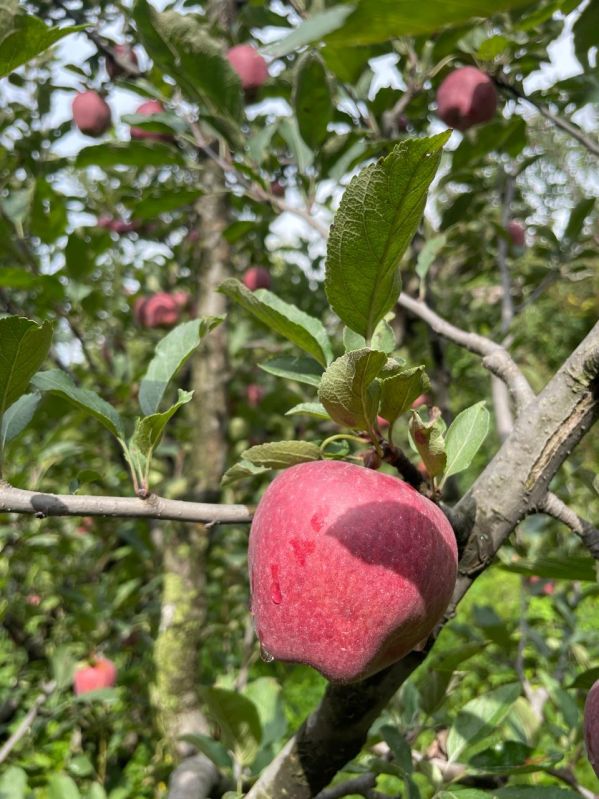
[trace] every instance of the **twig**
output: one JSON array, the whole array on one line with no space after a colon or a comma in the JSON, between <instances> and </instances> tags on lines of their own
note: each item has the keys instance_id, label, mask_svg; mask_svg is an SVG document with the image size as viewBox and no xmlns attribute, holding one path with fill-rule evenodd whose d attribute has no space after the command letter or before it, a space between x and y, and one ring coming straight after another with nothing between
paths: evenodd
<instances>
[{"instance_id":1,"label":"twig","mask_svg":"<svg viewBox=\"0 0 599 799\"><path fill-rule=\"evenodd\" d=\"M548 768L544 770L552 776L573 788L585 799L597 799L597 796L590 790L580 785L570 771L565 769L558 769Z\"/></svg>"},{"instance_id":2,"label":"twig","mask_svg":"<svg viewBox=\"0 0 599 799\"><path fill-rule=\"evenodd\" d=\"M575 534L579 536L585 546L596 560L599 560L599 530L589 522L579 516L560 499L554 494L549 491L538 507L539 511L543 512L561 522L570 528Z\"/></svg>"},{"instance_id":3,"label":"twig","mask_svg":"<svg viewBox=\"0 0 599 799\"><path fill-rule=\"evenodd\" d=\"M74 495L61 495L22 490L0 480L0 513L34 514L39 518L50 516L100 516L124 518L145 518L203 523L243 524L251 521L252 513L247 506L192 502L166 499L152 494L148 498Z\"/></svg>"},{"instance_id":4,"label":"twig","mask_svg":"<svg viewBox=\"0 0 599 799\"><path fill-rule=\"evenodd\" d=\"M465 331L444 320L424 303L414 299L402 292L398 300L398 304L424 321L437 333L447 339L482 357L482 365L507 384L517 410L521 410L534 399L534 394L528 382L505 348L492 340L474 333Z\"/></svg>"},{"instance_id":5,"label":"twig","mask_svg":"<svg viewBox=\"0 0 599 799\"><path fill-rule=\"evenodd\" d=\"M508 243L506 231L510 216L515 187L515 182L512 175L506 173L505 180L505 185L502 200L502 207L500 224L502 229L498 242L497 261L501 279L502 291L501 326L502 336L507 335L514 316L514 306L512 296L512 289L510 272L508 262Z\"/></svg>"},{"instance_id":6,"label":"twig","mask_svg":"<svg viewBox=\"0 0 599 799\"><path fill-rule=\"evenodd\" d=\"M55 681L46 682L42 687L42 691L36 698L33 704L16 729L0 749L0 764L4 762L10 753L19 742L27 733L30 729L38 714L40 709L55 689L56 685Z\"/></svg>"},{"instance_id":7,"label":"twig","mask_svg":"<svg viewBox=\"0 0 599 799\"><path fill-rule=\"evenodd\" d=\"M366 773L342 783L323 790L316 795L315 799L341 799L346 796L354 794L358 794L368 799L371 795L371 789L375 788L376 780L375 774L370 773Z\"/></svg>"}]
</instances>

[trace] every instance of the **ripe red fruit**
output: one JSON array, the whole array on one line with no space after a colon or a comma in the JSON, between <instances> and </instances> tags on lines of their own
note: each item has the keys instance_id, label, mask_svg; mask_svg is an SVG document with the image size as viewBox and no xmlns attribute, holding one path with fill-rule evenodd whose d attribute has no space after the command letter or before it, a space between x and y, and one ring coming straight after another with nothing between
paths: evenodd
<instances>
[{"instance_id":1,"label":"ripe red fruit","mask_svg":"<svg viewBox=\"0 0 599 799\"><path fill-rule=\"evenodd\" d=\"M133 126L130 130L130 135L132 139L147 139L163 141L172 141L173 137L167 134L149 131ZM150 100L141 104L137 109L135 113L137 114L150 116L164 112L164 106L157 100Z\"/></svg>"},{"instance_id":2,"label":"ripe red fruit","mask_svg":"<svg viewBox=\"0 0 599 799\"><path fill-rule=\"evenodd\" d=\"M254 622L266 657L310 664L331 681L350 682L366 677L401 659L430 634L451 600L457 572L457 548L453 531L442 510L398 478L339 461L319 461L295 465L276 477L262 497L252 523L249 542L249 564Z\"/></svg>"},{"instance_id":3,"label":"ripe red fruit","mask_svg":"<svg viewBox=\"0 0 599 799\"><path fill-rule=\"evenodd\" d=\"M255 49L252 45L246 44L241 44L235 46L228 51L227 58L235 71L239 76L244 90L259 88L268 78L268 68L265 60Z\"/></svg>"},{"instance_id":4,"label":"ripe red fruit","mask_svg":"<svg viewBox=\"0 0 599 799\"><path fill-rule=\"evenodd\" d=\"M254 291L260 288L270 289L271 283L271 276L268 270L263 267L250 267L245 273L243 277L243 282L249 290Z\"/></svg>"},{"instance_id":5,"label":"ripe red fruit","mask_svg":"<svg viewBox=\"0 0 599 799\"><path fill-rule=\"evenodd\" d=\"M115 55L124 62L131 65L136 70L139 64L137 56L135 52L131 46L127 44L117 44L112 49ZM127 73L111 56L107 56L105 62L107 72L110 79L113 80Z\"/></svg>"},{"instance_id":6,"label":"ripe red fruit","mask_svg":"<svg viewBox=\"0 0 599 799\"><path fill-rule=\"evenodd\" d=\"M274 197L281 198L285 197L286 190L284 185L277 180L273 180L270 184L270 189L271 193Z\"/></svg>"},{"instance_id":7,"label":"ripe red fruit","mask_svg":"<svg viewBox=\"0 0 599 799\"><path fill-rule=\"evenodd\" d=\"M76 95L73 101L72 106L73 122L82 133L91 137L98 137L104 134L111 126L111 112L110 108L103 97L95 91L85 91Z\"/></svg>"},{"instance_id":8,"label":"ripe red fruit","mask_svg":"<svg viewBox=\"0 0 599 799\"><path fill-rule=\"evenodd\" d=\"M456 70L448 75L438 88L436 100L437 104L437 116L450 127L466 132L472 126L490 121L495 114L497 106L497 94L494 83L489 76L472 66L467 66Z\"/></svg>"},{"instance_id":9,"label":"ripe red fruit","mask_svg":"<svg viewBox=\"0 0 599 799\"><path fill-rule=\"evenodd\" d=\"M246 395L248 403L251 407L257 407L263 399L265 393L263 387L256 384L249 384L246 389Z\"/></svg>"},{"instance_id":10,"label":"ripe red fruit","mask_svg":"<svg viewBox=\"0 0 599 799\"><path fill-rule=\"evenodd\" d=\"M595 773L599 778L599 679L592 686L587 696L584 709L584 731L585 741L588 758Z\"/></svg>"},{"instance_id":11,"label":"ripe red fruit","mask_svg":"<svg viewBox=\"0 0 599 799\"><path fill-rule=\"evenodd\" d=\"M146 298L138 298L134 305L134 316L138 324L145 328L166 327L172 327L179 322L182 310L188 303L190 298L187 292L179 291L170 294L163 291Z\"/></svg>"},{"instance_id":12,"label":"ripe red fruit","mask_svg":"<svg viewBox=\"0 0 599 799\"><path fill-rule=\"evenodd\" d=\"M521 247L525 246L525 233L526 233L524 225L520 222L515 220L512 220L507 223L506 230L511 241L514 246Z\"/></svg>"},{"instance_id":13,"label":"ripe red fruit","mask_svg":"<svg viewBox=\"0 0 599 799\"><path fill-rule=\"evenodd\" d=\"M77 696L92 691L114 686L116 682L117 674L117 670L115 665L111 660L103 658L98 658L90 665L77 669L74 675L74 691Z\"/></svg>"}]
</instances>

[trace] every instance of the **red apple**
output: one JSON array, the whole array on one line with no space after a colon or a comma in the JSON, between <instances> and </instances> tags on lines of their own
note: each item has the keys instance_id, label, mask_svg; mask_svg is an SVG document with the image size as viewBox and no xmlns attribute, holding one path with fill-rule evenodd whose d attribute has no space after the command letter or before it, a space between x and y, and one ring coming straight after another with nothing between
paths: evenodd
<instances>
[{"instance_id":1,"label":"red apple","mask_svg":"<svg viewBox=\"0 0 599 799\"><path fill-rule=\"evenodd\" d=\"M252 291L262 288L269 289L271 286L271 276L269 271L263 267L250 267L245 273L243 277L243 283Z\"/></svg>"},{"instance_id":2,"label":"red apple","mask_svg":"<svg viewBox=\"0 0 599 799\"><path fill-rule=\"evenodd\" d=\"M227 58L235 71L239 76L244 90L259 88L268 78L268 68L265 60L256 50L252 45L246 44L241 44L235 46L228 51Z\"/></svg>"},{"instance_id":3,"label":"red apple","mask_svg":"<svg viewBox=\"0 0 599 799\"><path fill-rule=\"evenodd\" d=\"M506 231L513 245L517 247L525 247L525 237L526 231L524 226L521 222L514 220L507 222Z\"/></svg>"},{"instance_id":4,"label":"red apple","mask_svg":"<svg viewBox=\"0 0 599 799\"><path fill-rule=\"evenodd\" d=\"M122 61L130 65L136 71L139 64L137 56L133 48L127 44L117 44L112 49L115 55ZM128 73L119 65L115 59L110 56L106 56L105 64L108 75L112 81L119 77Z\"/></svg>"},{"instance_id":5,"label":"red apple","mask_svg":"<svg viewBox=\"0 0 599 799\"><path fill-rule=\"evenodd\" d=\"M137 322L143 327L149 328L162 327L172 327L179 322L182 309L189 303L189 295L185 292L179 291L171 294L164 292L159 292L149 297L136 299L134 306L134 316Z\"/></svg>"},{"instance_id":6,"label":"red apple","mask_svg":"<svg viewBox=\"0 0 599 799\"><path fill-rule=\"evenodd\" d=\"M292 466L274 479L260 501L251 528L249 543L249 566L252 596L251 607L257 632L264 651L274 658L309 664L332 681L350 682L366 677L397 661L428 637L446 609L453 593L457 571L457 546L451 525L438 507L398 478L340 461L319 461Z\"/></svg>"},{"instance_id":7,"label":"red apple","mask_svg":"<svg viewBox=\"0 0 599 799\"><path fill-rule=\"evenodd\" d=\"M265 393L263 387L256 384L249 384L246 389L246 395L248 403L251 407L257 407L263 399Z\"/></svg>"},{"instance_id":8,"label":"red apple","mask_svg":"<svg viewBox=\"0 0 599 799\"><path fill-rule=\"evenodd\" d=\"M286 192L285 187L281 182L277 180L273 180L270 184L270 192L274 197L281 198L285 197Z\"/></svg>"},{"instance_id":9,"label":"red apple","mask_svg":"<svg viewBox=\"0 0 599 799\"><path fill-rule=\"evenodd\" d=\"M437 116L450 127L466 132L472 126L490 121L496 113L497 103L497 94L494 83L489 76L476 68L471 66L466 66L452 72L444 79L437 91Z\"/></svg>"},{"instance_id":10,"label":"red apple","mask_svg":"<svg viewBox=\"0 0 599 799\"><path fill-rule=\"evenodd\" d=\"M111 126L111 112L110 108L103 97L95 91L86 91L77 94L73 101L72 106L73 122L82 133L91 137L98 137L103 135Z\"/></svg>"},{"instance_id":11,"label":"red apple","mask_svg":"<svg viewBox=\"0 0 599 799\"><path fill-rule=\"evenodd\" d=\"M96 658L91 665L82 667L76 670L74 676L74 691L76 695L79 695L104 688L115 686L117 675L117 670L115 665L111 660L104 658Z\"/></svg>"},{"instance_id":12,"label":"red apple","mask_svg":"<svg viewBox=\"0 0 599 799\"><path fill-rule=\"evenodd\" d=\"M147 139L163 141L173 141L172 135L149 131L133 126L130 130L130 135L132 139ZM164 106L157 100L150 100L141 104L137 109L135 113L137 114L150 116L164 112Z\"/></svg>"},{"instance_id":13,"label":"red apple","mask_svg":"<svg viewBox=\"0 0 599 799\"><path fill-rule=\"evenodd\" d=\"M592 686L587 696L584 709L584 734L586 747L588 758L595 773L599 778L599 679Z\"/></svg>"},{"instance_id":14,"label":"red apple","mask_svg":"<svg viewBox=\"0 0 599 799\"><path fill-rule=\"evenodd\" d=\"M104 214L99 216L97 220L97 227L107 230L112 230L113 218L109 215Z\"/></svg>"},{"instance_id":15,"label":"red apple","mask_svg":"<svg viewBox=\"0 0 599 799\"><path fill-rule=\"evenodd\" d=\"M26 603L32 606L39 606L42 599L40 595L31 593L27 595L25 599Z\"/></svg>"}]
</instances>

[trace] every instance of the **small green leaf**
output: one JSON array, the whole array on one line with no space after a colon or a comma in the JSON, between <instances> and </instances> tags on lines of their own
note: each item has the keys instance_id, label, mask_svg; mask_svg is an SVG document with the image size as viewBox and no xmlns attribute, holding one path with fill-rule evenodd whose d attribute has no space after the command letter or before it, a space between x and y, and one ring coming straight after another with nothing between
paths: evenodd
<instances>
[{"instance_id":1,"label":"small green leaf","mask_svg":"<svg viewBox=\"0 0 599 799\"><path fill-rule=\"evenodd\" d=\"M533 773L552 766L563 758L563 753L545 753L534 756L534 748L519 741L507 740L509 741L500 741L469 759L468 765L486 774L514 774Z\"/></svg>"},{"instance_id":2,"label":"small green leaf","mask_svg":"<svg viewBox=\"0 0 599 799\"><path fill-rule=\"evenodd\" d=\"M16 766L10 766L4 772L0 780L0 799L25 799L28 791L28 783L26 771Z\"/></svg>"},{"instance_id":3,"label":"small green leaf","mask_svg":"<svg viewBox=\"0 0 599 799\"><path fill-rule=\"evenodd\" d=\"M301 135L297 121L294 117L285 117L280 120L278 128L280 134L287 144L294 160L301 174L305 174L308 168L311 167L314 161L314 154L304 141Z\"/></svg>"},{"instance_id":4,"label":"small green leaf","mask_svg":"<svg viewBox=\"0 0 599 799\"><path fill-rule=\"evenodd\" d=\"M467 469L486 438L489 427L489 413L485 406L484 400L461 412L453 421L447 431L445 438L446 444L447 460L444 475L444 480L451 476Z\"/></svg>"},{"instance_id":5,"label":"small green leaf","mask_svg":"<svg viewBox=\"0 0 599 799\"><path fill-rule=\"evenodd\" d=\"M269 471L268 467L255 465L249 461L242 459L227 470L224 474L221 480L221 485L226 486L230 485L240 480L252 477Z\"/></svg>"},{"instance_id":6,"label":"small green leaf","mask_svg":"<svg viewBox=\"0 0 599 799\"><path fill-rule=\"evenodd\" d=\"M94 165L104 169L118 166L127 166L138 167L172 165L177 164L183 166L184 159L176 148L163 143L146 139L146 140L134 140L124 143L108 142L83 148L76 156L75 165L78 170Z\"/></svg>"},{"instance_id":7,"label":"small green leaf","mask_svg":"<svg viewBox=\"0 0 599 799\"><path fill-rule=\"evenodd\" d=\"M140 464L142 473L147 477L149 466L154 450L161 440L166 425L179 408L192 400L193 393L179 389L176 403L162 413L156 413L136 420L134 433L129 444L129 450L132 458Z\"/></svg>"},{"instance_id":8,"label":"small green leaf","mask_svg":"<svg viewBox=\"0 0 599 799\"><path fill-rule=\"evenodd\" d=\"M52 393L62 397L80 409L92 415L117 438L123 439L125 434L122 420L118 413L112 406L93 391L77 387L66 373L56 370L51 370L37 373L31 382L39 391Z\"/></svg>"},{"instance_id":9,"label":"small green leaf","mask_svg":"<svg viewBox=\"0 0 599 799\"><path fill-rule=\"evenodd\" d=\"M446 747L450 762L456 762L467 747L474 742L478 743L494 732L507 715L511 707L521 693L521 686L515 683L504 685L470 701L461 709L449 731Z\"/></svg>"},{"instance_id":10,"label":"small green leaf","mask_svg":"<svg viewBox=\"0 0 599 799\"><path fill-rule=\"evenodd\" d=\"M343 334L343 342L346 353L355 350L362 349L367 346L365 337L360 334L355 332L348 327L344 325Z\"/></svg>"},{"instance_id":11,"label":"small green leaf","mask_svg":"<svg viewBox=\"0 0 599 799\"><path fill-rule=\"evenodd\" d=\"M433 409L429 422L424 422L417 411L413 411L409 424L409 431L418 452L429 474L433 477L441 475L445 469L446 461L445 441L443 435L444 425L438 409Z\"/></svg>"},{"instance_id":12,"label":"small green leaf","mask_svg":"<svg viewBox=\"0 0 599 799\"><path fill-rule=\"evenodd\" d=\"M294 87L293 100L300 134L305 143L313 150L318 149L325 139L327 134L327 126L332 121L333 111L330 86L327 73L323 60L317 52L310 50L298 58L294 73Z\"/></svg>"},{"instance_id":13,"label":"small green leaf","mask_svg":"<svg viewBox=\"0 0 599 799\"><path fill-rule=\"evenodd\" d=\"M571 242L577 240L583 229L585 221L594 208L595 202L595 197L582 199L571 211L564 235L564 238Z\"/></svg>"},{"instance_id":14,"label":"small green leaf","mask_svg":"<svg viewBox=\"0 0 599 799\"><path fill-rule=\"evenodd\" d=\"M156 346L155 353L141 382L139 394L140 407L145 417L156 413L169 383L181 367L193 353L204 337L223 321L224 317L208 317L203 319L197 319L180 324L168 333Z\"/></svg>"},{"instance_id":15,"label":"small green leaf","mask_svg":"<svg viewBox=\"0 0 599 799\"><path fill-rule=\"evenodd\" d=\"M430 268L446 244L447 238L445 234L441 234L430 239L428 239L418 256L416 267L415 269L416 273L421 280L424 280Z\"/></svg>"},{"instance_id":16,"label":"small green leaf","mask_svg":"<svg viewBox=\"0 0 599 799\"><path fill-rule=\"evenodd\" d=\"M323 369L321 365L312 359L305 357L290 357L284 356L271 359L263 364L259 364L259 367L266 372L275 376L318 387L323 373Z\"/></svg>"},{"instance_id":17,"label":"small green leaf","mask_svg":"<svg viewBox=\"0 0 599 799\"><path fill-rule=\"evenodd\" d=\"M330 420L330 416L322 404L317 402L303 402L294 406L285 413L286 416L289 416L301 414L310 416L324 420Z\"/></svg>"},{"instance_id":18,"label":"small green leaf","mask_svg":"<svg viewBox=\"0 0 599 799\"><path fill-rule=\"evenodd\" d=\"M222 740L227 749L234 751L238 760L247 765L251 763L257 751L262 738L262 730L259 716L254 703L244 696L236 692L220 688L210 688L200 687L199 692L200 696L207 707L208 715L213 717L219 727Z\"/></svg>"},{"instance_id":19,"label":"small green leaf","mask_svg":"<svg viewBox=\"0 0 599 799\"><path fill-rule=\"evenodd\" d=\"M341 27L347 18L354 11L354 6L343 4L312 15L298 26L294 31L283 39L262 49L265 54L278 58L287 55L312 42L319 41L325 36Z\"/></svg>"},{"instance_id":20,"label":"small green leaf","mask_svg":"<svg viewBox=\"0 0 599 799\"><path fill-rule=\"evenodd\" d=\"M52 325L47 322L40 325L31 320L21 317L9 316L0 319L0 416L24 393L32 377L37 371L47 356L52 340Z\"/></svg>"},{"instance_id":21,"label":"small green leaf","mask_svg":"<svg viewBox=\"0 0 599 799\"><path fill-rule=\"evenodd\" d=\"M282 696L281 686L273 677L262 677L248 683L243 692L256 706L262 727L262 747L277 742L285 736L287 729L287 723Z\"/></svg>"},{"instance_id":22,"label":"small green leaf","mask_svg":"<svg viewBox=\"0 0 599 799\"><path fill-rule=\"evenodd\" d=\"M384 725L380 730L381 735L390 748L399 767L404 774L408 775L412 773L412 758L411 749L406 739L398 729L399 728L389 725Z\"/></svg>"},{"instance_id":23,"label":"small green leaf","mask_svg":"<svg viewBox=\"0 0 599 799\"><path fill-rule=\"evenodd\" d=\"M233 765L232 759L229 753L225 747L221 742L202 734L197 733L195 734L189 734L181 736L180 740L188 742L194 746L214 763L219 769L231 769Z\"/></svg>"},{"instance_id":24,"label":"small green leaf","mask_svg":"<svg viewBox=\"0 0 599 799\"><path fill-rule=\"evenodd\" d=\"M380 384L375 379L388 359L385 353L365 348L347 353L334 361L325 372L322 378L319 390L319 399L334 421L347 427L365 430L371 430L377 414L380 392Z\"/></svg>"},{"instance_id":25,"label":"small green leaf","mask_svg":"<svg viewBox=\"0 0 599 799\"><path fill-rule=\"evenodd\" d=\"M379 414L392 425L399 416L409 410L416 398L430 389L430 382L423 365L411 368L401 370L387 378L382 377L380 382L381 386L381 398Z\"/></svg>"},{"instance_id":26,"label":"small green leaf","mask_svg":"<svg viewBox=\"0 0 599 799\"><path fill-rule=\"evenodd\" d=\"M65 37L73 33L85 30L85 25L61 27L50 27L37 17L19 13L12 17L10 29L6 29L5 24L0 32L1 45L0 52L0 78L8 75L16 69L39 55Z\"/></svg>"},{"instance_id":27,"label":"small green leaf","mask_svg":"<svg viewBox=\"0 0 599 799\"><path fill-rule=\"evenodd\" d=\"M392 327L386 319L381 319L374 330L371 342L372 349L382 351L388 354L392 353L395 349L397 345L395 334Z\"/></svg>"},{"instance_id":28,"label":"small green leaf","mask_svg":"<svg viewBox=\"0 0 599 799\"><path fill-rule=\"evenodd\" d=\"M218 290L237 303L263 323L308 353L321 365L326 366L332 359L332 351L330 342L322 322L301 311L294 305L288 304L266 289L259 289L253 292L249 290L238 280L231 278L224 281Z\"/></svg>"},{"instance_id":29,"label":"small green leaf","mask_svg":"<svg viewBox=\"0 0 599 799\"><path fill-rule=\"evenodd\" d=\"M281 441L266 443L252 447L242 453L242 458L257 466L261 466L270 469L283 469L299 463L315 461L322 459L322 452L316 444L304 441Z\"/></svg>"},{"instance_id":30,"label":"small green leaf","mask_svg":"<svg viewBox=\"0 0 599 799\"><path fill-rule=\"evenodd\" d=\"M80 793L74 780L65 774L56 774L51 777L48 783L48 788L47 795L48 799L81 799Z\"/></svg>"},{"instance_id":31,"label":"small green leaf","mask_svg":"<svg viewBox=\"0 0 599 799\"><path fill-rule=\"evenodd\" d=\"M400 261L420 223L429 186L438 168L442 147L450 135L448 131L429 138L402 140L386 158L368 166L352 179L343 196L330 233L326 265L325 290L331 307L348 327L370 339L377 324L395 304L401 290Z\"/></svg>"},{"instance_id":32,"label":"small green leaf","mask_svg":"<svg viewBox=\"0 0 599 799\"><path fill-rule=\"evenodd\" d=\"M41 399L41 395L37 393L23 395L7 409L1 418L0 431L0 452L4 449L6 445L24 430L33 417Z\"/></svg>"}]
</instances>

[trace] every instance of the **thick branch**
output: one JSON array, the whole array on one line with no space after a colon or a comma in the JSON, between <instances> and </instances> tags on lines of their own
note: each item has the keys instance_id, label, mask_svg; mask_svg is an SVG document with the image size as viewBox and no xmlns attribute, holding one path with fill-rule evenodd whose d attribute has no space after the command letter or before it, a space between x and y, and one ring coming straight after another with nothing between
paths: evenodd
<instances>
[{"instance_id":1,"label":"thick branch","mask_svg":"<svg viewBox=\"0 0 599 799\"><path fill-rule=\"evenodd\" d=\"M51 516L102 516L124 518L143 518L206 523L222 523L226 524L249 523L253 515L246 506L191 502L166 499L152 494L148 498L74 495L58 495L18 489L0 480L0 513L33 514L40 518Z\"/></svg>"},{"instance_id":2,"label":"thick branch","mask_svg":"<svg viewBox=\"0 0 599 799\"><path fill-rule=\"evenodd\" d=\"M579 516L560 499L554 493L548 492L544 499L540 503L538 510L543 512L561 522L570 528L580 539L595 559L599 560L599 530L586 520Z\"/></svg>"}]
</instances>

